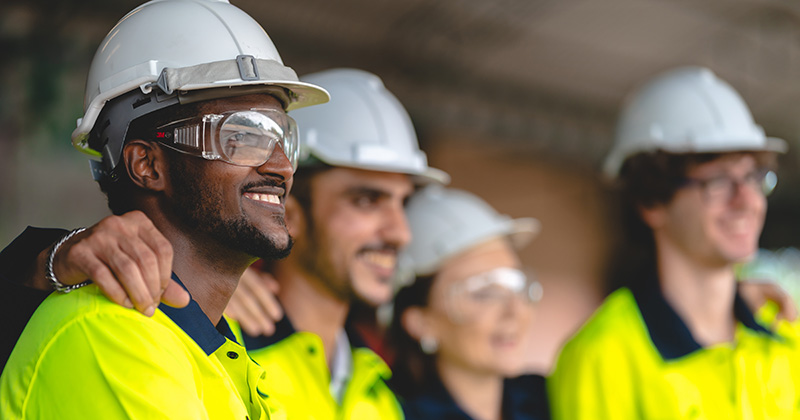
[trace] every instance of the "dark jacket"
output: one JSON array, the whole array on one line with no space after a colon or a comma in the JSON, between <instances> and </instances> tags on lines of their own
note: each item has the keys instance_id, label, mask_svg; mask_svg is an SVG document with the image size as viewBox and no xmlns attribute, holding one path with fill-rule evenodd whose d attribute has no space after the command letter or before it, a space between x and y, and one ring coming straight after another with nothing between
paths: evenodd
<instances>
[{"instance_id":1,"label":"dark jacket","mask_svg":"<svg viewBox=\"0 0 800 420\"><path fill-rule=\"evenodd\" d=\"M502 407L503 411L502 416L503 420L544 420L549 419L549 413L544 377L537 375L526 375L511 379L506 379L504 383ZM472 418L460 408L441 382L437 380L432 382L424 391L401 402L407 420L472 420Z\"/></svg>"},{"instance_id":2,"label":"dark jacket","mask_svg":"<svg viewBox=\"0 0 800 420\"><path fill-rule=\"evenodd\" d=\"M28 321L41 302L49 295L50 291L43 291L24 286L25 281L30 277L35 266L38 255L41 251L49 247L69 231L59 229L48 229L29 227L4 249L0 253L0 319L3 325L0 329L0 374L4 367L13 349Z\"/></svg>"}]
</instances>

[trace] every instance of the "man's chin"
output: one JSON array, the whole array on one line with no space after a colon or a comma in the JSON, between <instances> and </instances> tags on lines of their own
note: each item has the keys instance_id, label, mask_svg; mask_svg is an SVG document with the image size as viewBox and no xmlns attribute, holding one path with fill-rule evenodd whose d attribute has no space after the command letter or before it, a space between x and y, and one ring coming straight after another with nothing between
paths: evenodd
<instances>
[{"instance_id":1,"label":"man's chin","mask_svg":"<svg viewBox=\"0 0 800 420\"><path fill-rule=\"evenodd\" d=\"M379 288L376 287L368 291L356 291L356 294L359 301L371 307L377 307L389 302L392 298L392 289L390 284L384 289L383 287Z\"/></svg>"},{"instance_id":2,"label":"man's chin","mask_svg":"<svg viewBox=\"0 0 800 420\"><path fill-rule=\"evenodd\" d=\"M220 230L224 232L227 243L233 249L237 249L254 257L266 260L275 260L284 258L289 255L293 245L292 239L285 230L277 232L266 232L246 223L228 223Z\"/></svg>"},{"instance_id":3,"label":"man's chin","mask_svg":"<svg viewBox=\"0 0 800 420\"><path fill-rule=\"evenodd\" d=\"M724 255L722 259L728 264L738 264L747 263L752 261L756 258L757 254L757 250L732 250Z\"/></svg>"},{"instance_id":4,"label":"man's chin","mask_svg":"<svg viewBox=\"0 0 800 420\"><path fill-rule=\"evenodd\" d=\"M261 258L276 260L284 259L289 256L294 244L292 237L287 234L279 238L271 237L270 244L271 246L267 248L266 256L258 256Z\"/></svg>"}]
</instances>

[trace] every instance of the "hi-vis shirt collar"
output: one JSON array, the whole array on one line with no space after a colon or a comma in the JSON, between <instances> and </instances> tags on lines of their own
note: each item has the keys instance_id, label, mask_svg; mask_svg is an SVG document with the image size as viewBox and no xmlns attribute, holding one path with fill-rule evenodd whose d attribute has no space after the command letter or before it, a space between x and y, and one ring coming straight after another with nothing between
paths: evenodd
<instances>
[{"instance_id":1,"label":"hi-vis shirt collar","mask_svg":"<svg viewBox=\"0 0 800 420\"><path fill-rule=\"evenodd\" d=\"M160 303L159 308L203 349L204 352L209 356L225 343L226 339L237 342L224 316L215 327L211 322L194 299L190 298L189 304L183 308L176 308ZM185 286L174 272L171 278L185 289Z\"/></svg>"},{"instance_id":2,"label":"hi-vis shirt collar","mask_svg":"<svg viewBox=\"0 0 800 420\"><path fill-rule=\"evenodd\" d=\"M680 358L703 348L693 337L688 327L666 300L660 289L657 279L651 278L631 288L633 294L652 341L664 360L668 360ZM740 295L737 289L734 301L734 315L737 321L754 331L774 336L774 333L757 322L752 313Z\"/></svg>"},{"instance_id":3,"label":"hi-vis shirt collar","mask_svg":"<svg viewBox=\"0 0 800 420\"><path fill-rule=\"evenodd\" d=\"M288 316L284 313L283 318L275 324L275 332L270 336L263 335L254 337L249 335L243 330L241 332L243 339L243 344L246 349L259 349L271 346L287 338L297 332ZM345 325L345 332L352 348L368 347L365 342L361 339L359 335L350 325Z\"/></svg>"}]
</instances>

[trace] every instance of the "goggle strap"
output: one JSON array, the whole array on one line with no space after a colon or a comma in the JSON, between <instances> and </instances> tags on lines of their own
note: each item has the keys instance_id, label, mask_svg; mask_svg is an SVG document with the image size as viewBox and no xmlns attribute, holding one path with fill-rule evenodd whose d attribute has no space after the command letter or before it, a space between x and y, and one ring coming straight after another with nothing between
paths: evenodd
<instances>
[{"instance_id":1,"label":"goggle strap","mask_svg":"<svg viewBox=\"0 0 800 420\"><path fill-rule=\"evenodd\" d=\"M173 129L173 142L176 144L180 144L200 150L203 150L199 143L201 138L200 131L200 124L193 124Z\"/></svg>"}]
</instances>

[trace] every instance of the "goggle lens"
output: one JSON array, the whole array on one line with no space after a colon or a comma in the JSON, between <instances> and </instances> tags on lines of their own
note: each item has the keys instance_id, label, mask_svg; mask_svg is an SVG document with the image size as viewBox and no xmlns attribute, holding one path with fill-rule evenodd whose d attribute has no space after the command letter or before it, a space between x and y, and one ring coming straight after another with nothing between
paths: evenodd
<instances>
[{"instance_id":1,"label":"goggle lens","mask_svg":"<svg viewBox=\"0 0 800 420\"><path fill-rule=\"evenodd\" d=\"M276 118L257 111L239 111L224 119L218 130L218 139L219 153L224 160L241 166L260 166L268 160L274 150L275 146L280 143L285 154L295 168L297 164L296 152L296 132L287 115L281 121Z\"/></svg>"},{"instance_id":2,"label":"goggle lens","mask_svg":"<svg viewBox=\"0 0 800 420\"><path fill-rule=\"evenodd\" d=\"M454 285L450 291L448 310L452 320L459 322L468 322L488 313L502 310L510 305L513 299L517 299L523 303L533 305L541 300L543 293L540 283L530 278L520 270L507 267L502 267L472 276Z\"/></svg>"},{"instance_id":3,"label":"goggle lens","mask_svg":"<svg viewBox=\"0 0 800 420\"><path fill-rule=\"evenodd\" d=\"M212 160L221 160L234 165L256 167L262 165L268 161L275 149L276 145L280 146L295 171L299 156L299 148L296 124L292 118L280 111L272 110L253 109L245 111L234 111L221 114L209 114L202 116L201 121L193 123L196 119L178 121L159 127L155 137L164 144L178 151Z\"/></svg>"}]
</instances>

